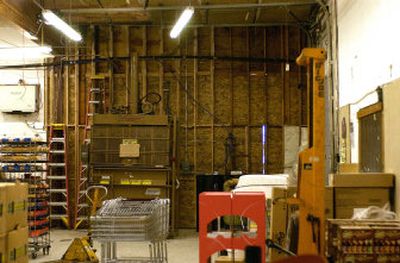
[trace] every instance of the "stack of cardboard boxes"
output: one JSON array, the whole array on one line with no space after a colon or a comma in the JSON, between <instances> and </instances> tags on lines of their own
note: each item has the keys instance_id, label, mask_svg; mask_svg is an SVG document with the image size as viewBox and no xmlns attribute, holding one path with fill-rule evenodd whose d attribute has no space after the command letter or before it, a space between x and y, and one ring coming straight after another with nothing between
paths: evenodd
<instances>
[{"instance_id":1,"label":"stack of cardboard boxes","mask_svg":"<svg viewBox=\"0 0 400 263\"><path fill-rule=\"evenodd\" d=\"M333 188L334 214L333 218L342 219L348 219L352 218L353 214L356 209L367 208L371 206L384 207L386 204L393 205L394 179L394 175L385 173L342 173L340 174L331 174L329 177L329 185Z\"/></svg>"},{"instance_id":2,"label":"stack of cardboard boxes","mask_svg":"<svg viewBox=\"0 0 400 263\"><path fill-rule=\"evenodd\" d=\"M28 185L25 183L0 183L0 262L11 263L11 262L20 263L28 262L28 230L29 232L27 221L28 195Z\"/></svg>"}]
</instances>

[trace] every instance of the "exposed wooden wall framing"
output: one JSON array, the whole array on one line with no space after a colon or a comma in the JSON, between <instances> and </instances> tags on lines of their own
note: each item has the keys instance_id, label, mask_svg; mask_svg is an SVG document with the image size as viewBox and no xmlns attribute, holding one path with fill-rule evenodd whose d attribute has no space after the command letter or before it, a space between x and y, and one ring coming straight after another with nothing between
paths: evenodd
<instances>
[{"instance_id":1,"label":"exposed wooden wall framing","mask_svg":"<svg viewBox=\"0 0 400 263\"><path fill-rule=\"evenodd\" d=\"M69 132L77 134L82 142L79 130L84 127L85 109L74 101L79 100L82 105L86 99L86 91L91 82L90 77L95 74L102 74L107 77L108 110L124 106L134 113L138 108L135 102L144 97L149 91L159 93L163 100L155 107L155 114L166 114L166 106L169 105L171 114L175 116L179 125L177 145L179 150L176 156L180 156L180 161L186 165L179 175L181 186L178 192L180 203L180 225L184 227L193 227L195 223L194 215L195 207L195 175L217 172L221 174L225 172L225 141L230 131L235 137L236 169L249 173L262 173L261 125L268 124L267 153L268 158L267 173L283 173L283 125L302 125L305 121L305 92L301 85L304 78L299 68L289 60L296 57L304 45L304 35L298 28L285 26L275 27L236 27L232 28L212 27L188 28L178 40L170 39L167 28L159 27L108 25L90 26L85 44L89 48L81 49L79 55L93 58L98 56L111 58L110 60L76 68L64 66L64 89L58 85L59 69L50 69L48 76L49 94L50 98L56 98L61 89L67 96L64 121L76 127ZM272 58L287 58L289 63L278 63L251 61L207 60L187 59L183 56L222 56ZM182 55L182 60L141 60L139 56L152 56L173 55ZM48 103L48 123L54 122L53 113L58 112L51 99ZM111 56L130 56L131 60L125 61L112 60ZM79 80L74 83L80 87L74 89L73 73Z\"/></svg>"}]
</instances>

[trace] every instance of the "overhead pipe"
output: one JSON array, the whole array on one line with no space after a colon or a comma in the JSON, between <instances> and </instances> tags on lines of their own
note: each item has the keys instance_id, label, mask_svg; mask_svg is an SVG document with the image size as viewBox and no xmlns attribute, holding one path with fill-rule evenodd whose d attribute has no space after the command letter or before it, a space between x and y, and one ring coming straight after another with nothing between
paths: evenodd
<instances>
[{"instance_id":1,"label":"overhead pipe","mask_svg":"<svg viewBox=\"0 0 400 263\"><path fill-rule=\"evenodd\" d=\"M159 60L157 61L166 60L172 60L181 59L185 60L189 59L210 60L215 60L238 61L250 62L267 63L277 64L284 63L294 63L296 59L281 58L249 57L240 57L218 56L200 56L164 55L159 56L138 56L138 59L147 60ZM97 57L93 59L64 60L59 62L45 63L37 63L17 65L10 65L0 66L0 70L10 69L31 68L36 68L54 66L70 65L81 64L88 64L96 62L102 62L122 60L129 60L132 58L128 56L126 57L119 57L103 58Z\"/></svg>"},{"instance_id":2,"label":"overhead pipe","mask_svg":"<svg viewBox=\"0 0 400 263\"><path fill-rule=\"evenodd\" d=\"M92 8L60 9L60 12L70 14L86 14L105 13L109 14L114 13L128 13L148 11L172 11L181 10L186 6L149 6L145 8L143 7L132 7L110 8ZM273 7L296 6L300 6L316 4L319 2L315 0L304 0L302 1L293 1L283 2L279 1L267 3L258 3L236 4L227 4L205 5L192 5L195 9L204 10L229 9L249 9L266 8Z\"/></svg>"}]
</instances>

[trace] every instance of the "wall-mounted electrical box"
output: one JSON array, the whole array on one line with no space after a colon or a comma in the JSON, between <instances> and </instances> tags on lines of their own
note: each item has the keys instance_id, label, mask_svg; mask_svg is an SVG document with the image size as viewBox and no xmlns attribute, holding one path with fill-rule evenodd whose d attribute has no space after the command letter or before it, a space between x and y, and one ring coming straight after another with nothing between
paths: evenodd
<instances>
[{"instance_id":1,"label":"wall-mounted electrical box","mask_svg":"<svg viewBox=\"0 0 400 263\"><path fill-rule=\"evenodd\" d=\"M7 113L32 113L37 111L38 107L38 101L39 85L0 85L0 111Z\"/></svg>"}]
</instances>

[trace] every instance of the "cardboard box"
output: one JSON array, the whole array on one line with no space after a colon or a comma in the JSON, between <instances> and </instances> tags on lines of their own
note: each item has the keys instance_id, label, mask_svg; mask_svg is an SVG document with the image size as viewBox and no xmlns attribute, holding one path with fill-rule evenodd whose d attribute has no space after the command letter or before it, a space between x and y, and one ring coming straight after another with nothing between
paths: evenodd
<instances>
[{"instance_id":1,"label":"cardboard box","mask_svg":"<svg viewBox=\"0 0 400 263\"><path fill-rule=\"evenodd\" d=\"M359 171L359 164L357 163L342 163L340 164L339 165L339 173L343 174L344 173L358 173Z\"/></svg>"},{"instance_id":2,"label":"cardboard box","mask_svg":"<svg viewBox=\"0 0 400 263\"><path fill-rule=\"evenodd\" d=\"M7 251L7 262L12 263L24 263L28 262L28 227L22 227L15 230L11 231L7 234L7 245L6 243Z\"/></svg>"},{"instance_id":3,"label":"cardboard box","mask_svg":"<svg viewBox=\"0 0 400 263\"><path fill-rule=\"evenodd\" d=\"M345 174L329 174L329 186L336 187L389 187L393 187L394 174L385 173L349 173Z\"/></svg>"},{"instance_id":4,"label":"cardboard box","mask_svg":"<svg viewBox=\"0 0 400 263\"><path fill-rule=\"evenodd\" d=\"M270 238L283 247L285 247L286 237L287 223L288 207L286 202L286 198L288 195L288 190L284 188L274 187L272 190L272 202L271 213L270 234ZM271 262L285 257L285 254L281 253L275 249L270 249L268 254L270 263Z\"/></svg>"},{"instance_id":5,"label":"cardboard box","mask_svg":"<svg viewBox=\"0 0 400 263\"><path fill-rule=\"evenodd\" d=\"M123 158L136 158L140 156L140 144L136 144L120 144L120 157Z\"/></svg>"},{"instance_id":6,"label":"cardboard box","mask_svg":"<svg viewBox=\"0 0 400 263\"><path fill-rule=\"evenodd\" d=\"M325 188L325 214L327 219L329 218L333 218L334 214L334 210L333 193L333 188L329 186L328 186L326 187ZM297 187L288 187L287 191L288 195L286 196L290 197L293 197L296 192Z\"/></svg>"},{"instance_id":7,"label":"cardboard box","mask_svg":"<svg viewBox=\"0 0 400 263\"><path fill-rule=\"evenodd\" d=\"M6 247L7 241L7 235L6 233L2 233L1 235L0 233L0 258L1 262L6 262L5 259L6 259L7 251Z\"/></svg>"},{"instance_id":8,"label":"cardboard box","mask_svg":"<svg viewBox=\"0 0 400 263\"><path fill-rule=\"evenodd\" d=\"M283 188L275 187L272 190L272 198L276 201L272 202L270 232L270 238L279 244L283 247L285 247L288 217L289 210L285 198L288 197L292 197L295 192L296 192L296 188L291 187L287 189ZM325 187L325 213L326 219L333 218L334 213L333 202L333 187ZM285 258L287 256L283 253L279 253L277 250L273 249L269 251L269 261L271 262L276 260Z\"/></svg>"},{"instance_id":9,"label":"cardboard box","mask_svg":"<svg viewBox=\"0 0 400 263\"><path fill-rule=\"evenodd\" d=\"M7 185L4 183L0 183L0 234L8 232L7 231L7 198L6 200L7 192Z\"/></svg>"},{"instance_id":10,"label":"cardboard box","mask_svg":"<svg viewBox=\"0 0 400 263\"><path fill-rule=\"evenodd\" d=\"M1 212L0 221L0 233L5 233L14 230L17 226L23 227L27 226L27 220L28 198L28 184L22 183L16 182L18 183L0 183L0 208Z\"/></svg>"},{"instance_id":11,"label":"cardboard box","mask_svg":"<svg viewBox=\"0 0 400 263\"><path fill-rule=\"evenodd\" d=\"M355 208L366 208L370 206L374 206L383 207L386 203L390 202L390 188L349 188L335 188L335 212L336 218L341 219L350 218L353 216L353 212Z\"/></svg>"},{"instance_id":12,"label":"cardboard box","mask_svg":"<svg viewBox=\"0 0 400 263\"><path fill-rule=\"evenodd\" d=\"M8 212L9 212L7 221L8 231L14 230L17 226L24 227L28 225L27 222L28 198L28 184L16 182L13 186L8 188L7 194L8 206Z\"/></svg>"},{"instance_id":13,"label":"cardboard box","mask_svg":"<svg viewBox=\"0 0 400 263\"><path fill-rule=\"evenodd\" d=\"M325 215L326 219L330 219L334 218L334 210L333 193L333 188L331 187L326 187L325 190Z\"/></svg>"}]
</instances>

